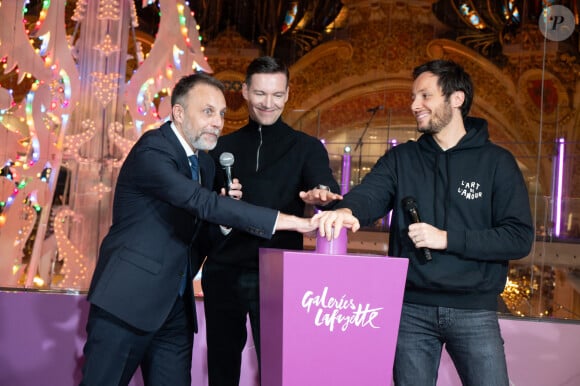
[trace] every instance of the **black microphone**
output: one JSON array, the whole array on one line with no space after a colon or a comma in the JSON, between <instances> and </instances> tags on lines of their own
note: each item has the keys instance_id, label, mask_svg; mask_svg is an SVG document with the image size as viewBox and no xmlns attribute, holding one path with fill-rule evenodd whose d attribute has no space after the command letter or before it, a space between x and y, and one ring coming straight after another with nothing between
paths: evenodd
<instances>
[{"instance_id":1,"label":"black microphone","mask_svg":"<svg viewBox=\"0 0 580 386\"><path fill-rule=\"evenodd\" d=\"M402 204L403 208L409 216L411 223L420 223L420 217L419 217L417 204L414 197L408 196L402 199ZM426 261L431 261L432 257L429 249L423 246L422 250Z\"/></svg>"},{"instance_id":2,"label":"black microphone","mask_svg":"<svg viewBox=\"0 0 580 386\"><path fill-rule=\"evenodd\" d=\"M227 184L228 191L232 183L232 180L231 167L234 163L234 157L232 153L227 152L223 152L220 156L219 158L219 162L225 172Z\"/></svg>"},{"instance_id":3,"label":"black microphone","mask_svg":"<svg viewBox=\"0 0 580 386\"><path fill-rule=\"evenodd\" d=\"M384 108L384 106L383 105L379 105L372 108L370 108L366 111L370 113L375 113L380 110L383 110Z\"/></svg>"}]
</instances>

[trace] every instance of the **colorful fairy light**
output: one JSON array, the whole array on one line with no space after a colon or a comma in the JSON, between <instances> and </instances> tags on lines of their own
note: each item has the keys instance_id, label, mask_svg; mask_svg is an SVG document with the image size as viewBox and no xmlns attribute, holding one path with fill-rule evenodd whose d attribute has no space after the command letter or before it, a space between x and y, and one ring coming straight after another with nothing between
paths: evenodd
<instances>
[{"instance_id":1,"label":"colorful fairy light","mask_svg":"<svg viewBox=\"0 0 580 386\"><path fill-rule=\"evenodd\" d=\"M32 91L27 94L26 99L25 109L26 119L26 125L28 126L30 137L31 138L30 143L32 150L32 156L30 160L28 165L31 166L37 162L40 157L40 143L37 137L32 109L35 95L35 92Z\"/></svg>"},{"instance_id":2,"label":"colorful fairy light","mask_svg":"<svg viewBox=\"0 0 580 386\"><path fill-rule=\"evenodd\" d=\"M8 161L0 170L0 176L3 177L4 177L10 180L13 180L13 173L11 169L11 165L12 167L14 163L12 161Z\"/></svg>"},{"instance_id":3,"label":"colorful fairy light","mask_svg":"<svg viewBox=\"0 0 580 386\"><path fill-rule=\"evenodd\" d=\"M62 88L59 89L59 93L62 93L64 97L61 107L68 107L72 94L71 88L70 77L67 72L63 69L61 69L58 73L60 76L60 80L62 83Z\"/></svg>"},{"instance_id":4,"label":"colorful fairy light","mask_svg":"<svg viewBox=\"0 0 580 386\"><path fill-rule=\"evenodd\" d=\"M47 33L38 37L38 39L42 41L41 45L40 46L37 50L38 54L42 56L46 56L50 41L50 36L51 36L50 32L47 32Z\"/></svg>"},{"instance_id":5,"label":"colorful fairy light","mask_svg":"<svg viewBox=\"0 0 580 386\"><path fill-rule=\"evenodd\" d=\"M181 61L180 57L184 55L185 52L178 47L179 46L174 45L173 48L173 61L177 69L180 70L181 68Z\"/></svg>"},{"instance_id":6,"label":"colorful fairy light","mask_svg":"<svg viewBox=\"0 0 580 386\"><path fill-rule=\"evenodd\" d=\"M144 116L148 113L151 108L154 108L153 102L150 97L150 93L149 88L153 86L155 82L153 78L149 78L142 84L137 96L137 109L140 114Z\"/></svg>"},{"instance_id":7,"label":"colorful fairy light","mask_svg":"<svg viewBox=\"0 0 580 386\"><path fill-rule=\"evenodd\" d=\"M203 53L205 48L201 46L200 26L186 12L190 9L172 2L163 12L165 26L169 23L172 30L161 38L159 46L168 45L143 66L145 59L139 42L135 42L139 67L134 71L135 88L145 80L143 86L119 96L121 74L107 74L110 70L79 77L74 66L83 58L77 43L79 24L89 17L105 21L118 20L123 10L119 0L100 0L97 6L88 8L88 0L75 0L74 12L71 18L76 24L71 34L57 25L59 12L52 12L59 5L59 11L64 11L64 2L45 1L35 24L22 20L27 25L16 28L23 38L19 40L10 36L2 36L2 42L17 42L19 46L30 45L29 56L15 55L15 59L4 57L0 58L0 71L17 73L20 82L23 78L32 81L31 91L21 105L5 96L6 106L10 103L11 108L0 111L1 124L12 132L22 134L18 141L13 170L8 169L2 171L15 186L0 199L0 225L18 218L26 211L31 218L42 212L44 205L50 206L51 188L30 192L39 182L48 183L54 179L62 158L68 164L74 161L85 164L96 162L80 155L79 149L103 130L90 119L75 123L74 135L66 135L71 112L73 101L79 100L79 81L91 81L96 90L96 96L103 107L117 98L132 99L138 92L139 112L135 111L136 102L128 100L123 104L132 106L128 111L134 122L134 128L151 127L160 119L158 109L167 115L168 102L161 95L169 96L175 77L195 71L212 72ZM66 260L63 272L67 278L67 287L83 285L90 273L85 264L92 256L85 256L66 238L71 229L65 229L67 234L60 233L59 260ZM122 122L110 122L106 130L111 148L115 148L115 159L107 158L107 166L118 167L135 142L127 134L129 125L124 117ZM91 39L92 43L82 49L96 49L106 57L124 46L115 41L119 36L107 33L110 29L103 29ZM111 192L110 184L99 183L88 188L99 199ZM85 213L81 212L66 214L61 223L64 227L68 224L83 220ZM26 270L34 271L38 263L32 260L27 268L19 261L14 264L19 276ZM134 1L130 2L132 27L139 25ZM43 286L42 278L28 275L27 285ZM50 159L57 163L53 166L49 164L37 165L41 159ZM138 120L142 115L149 115L142 121ZM75 63L67 66L67 58ZM22 31L29 27L28 36ZM23 11L28 14L28 8L24 5ZM9 214L11 204L14 217ZM28 238L28 234L22 238L24 243ZM86 12L96 12L94 17ZM182 13L176 17L177 9ZM51 12L46 12L52 4ZM26 208L21 207L26 200ZM32 57L37 63L28 60ZM136 130L137 137L142 133Z\"/></svg>"}]
</instances>

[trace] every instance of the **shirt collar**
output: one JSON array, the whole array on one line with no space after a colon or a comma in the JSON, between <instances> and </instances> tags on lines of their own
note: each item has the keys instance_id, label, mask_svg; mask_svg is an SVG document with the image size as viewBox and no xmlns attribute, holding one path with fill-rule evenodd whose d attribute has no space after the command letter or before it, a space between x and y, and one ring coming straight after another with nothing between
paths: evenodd
<instances>
[{"instance_id":1,"label":"shirt collar","mask_svg":"<svg viewBox=\"0 0 580 386\"><path fill-rule=\"evenodd\" d=\"M177 137L180 143L184 149L188 158L190 156L193 155L197 155L197 153L192 150L191 147L183 137L175 125L174 122L171 122L171 127L174 133Z\"/></svg>"}]
</instances>

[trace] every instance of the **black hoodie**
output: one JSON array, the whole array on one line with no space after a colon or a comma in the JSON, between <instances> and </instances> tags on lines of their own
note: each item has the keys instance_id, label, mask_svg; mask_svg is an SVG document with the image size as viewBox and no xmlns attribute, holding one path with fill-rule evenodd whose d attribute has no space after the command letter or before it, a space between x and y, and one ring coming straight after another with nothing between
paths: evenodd
<instances>
[{"instance_id":1,"label":"black hoodie","mask_svg":"<svg viewBox=\"0 0 580 386\"><path fill-rule=\"evenodd\" d=\"M508 260L525 257L529 253L534 237L534 232L527 189L521 172L513 156L506 150L490 142L486 120L468 117L465 122L467 133L454 148L443 151L431 135L423 135L416 141L410 141L395 147L382 156L360 185L351 190L336 207L349 207L362 224L370 224L393 209L389 242L389 255L410 258L404 301L420 304L446 307L497 310L497 295L503 291L507 276ZM416 199L421 221L447 231L448 245L446 250L431 250L432 261L426 262L421 252L415 248L407 233L409 222L407 214L402 209L401 200L409 195Z\"/></svg>"}]
</instances>

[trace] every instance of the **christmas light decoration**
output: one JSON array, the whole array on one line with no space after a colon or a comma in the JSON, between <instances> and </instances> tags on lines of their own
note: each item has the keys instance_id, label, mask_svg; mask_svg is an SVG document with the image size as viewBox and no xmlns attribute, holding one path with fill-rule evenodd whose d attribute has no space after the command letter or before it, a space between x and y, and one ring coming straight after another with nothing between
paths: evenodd
<instances>
[{"instance_id":1,"label":"christmas light decoration","mask_svg":"<svg viewBox=\"0 0 580 386\"><path fill-rule=\"evenodd\" d=\"M76 22L80 22L84 20L86 13L87 4L87 0L77 0L71 19L72 20Z\"/></svg>"},{"instance_id":2,"label":"christmas light decoration","mask_svg":"<svg viewBox=\"0 0 580 386\"><path fill-rule=\"evenodd\" d=\"M107 133L109 138L111 142L115 144L115 147L119 149L122 155L121 158L114 161L114 167L121 167L126 157L136 141L128 139L124 137L120 134L123 128L122 124L118 122L114 122L109 125Z\"/></svg>"},{"instance_id":3,"label":"christmas light decoration","mask_svg":"<svg viewBox=\"0 0 580 386\"><path fill-rule=\"evenodd\" d=\"M117 73L111 73L107 74L99 72L94 72L90 74L94 81L94 85L97 90L95 96L100 101L103 106L106 106L113 98L117 94L118 86L118 80L121 76Z\"/></svg>"},{"instance_id":4,"label":"christmas light decoration","mask_svg":"<svg viewBox=\"0 0 580 386\"><path fill-rule=\"evenodd\" d=\"M74 222L79 221L74 211L69 208L61 208L56 215L54 221L54 230L59 252L59 257L63 262L63 266L61 271L63 278L56 286L67 288L78 288L80 284L86 281L88 272L86 264L86 258L74 244L70 240L67 235L69 228Z\"/></svg>"},{"instance_id":5,"label":"christmas light decoration","mask_svg":"<svg viewBox=\"0 0 580 386\"><path fill-rule=\"evenodd\" d=\"M118 45L113 44L112 41L111 37L108 33L104 38L103 42L101 44L97 44L94 48L94 49L99 51L100 52L105 56L110 56L111 54L119 51L119 49Z\"/></svg>"},{"instance_id":6,"label":"christmas light decoration","mask_svg":"<svg viewBox=\"0 0 580 386\"><path fill-rule=\"evenodd\" d=\"M31 87L21 105L14 102L11 90L0 87L0 129L4 129L5 147L11 151L11 167L0 172L0 247L9 262L0 259L0 286L9 285L39 286L52 285L48 277L37 274L45 229L54 227L57 238L58 259L63 261L63 280L58 283L59 287L85 289L91 274L88 269L97 257L91 248L101 231L97 228L109 225L108 206L114 182L115 168L119 168L139 135L149 128L156 127L170 115L170 91L179 78L194 71L213 72L205 57L198 26L187 4L179 0L161 0L157 3L161 11L157 37L147 58L134 30L139 24L135 2L130 0L76 0L72 14L68 16L65 1L44 1L37 15L30 15L25 0L1 1L0 14L4 21L0 25L0 66L5 74L12 72L21 84L25 79ZM62 170L69 172L71 208L57 208L57 216L50 217L56 178ZM39 224L29 262L22 263L22 248L35 228L35 222ZM125 63L131 55L135 56L137 65L129 80L125 79ZM83 221L84 226L77 231L70 224ZM66 17L74 22L73 28L67 29ZM123 28L130 28L129 34L116 33ZM144 7L155 3L143 0ZM133 39L132 45L120 38ZM135 52L124 52L132 46ZM119 108L123 108L123 114L116 114ZM8 159L0 159L0 164L5 164Z\"/></svg>"},{"instance_id":7,"label":"christmas light decoration","mask_svg":"<svg viewBox=\"0 0 580 386\"><path fill-rule=\"evenodd\" d=\"M119 20L120 16L119 15L119 11L120 5L118 0L100 0L99 3L98 16L96 17L100 20L110 20L115 21Z\"/></svg>"},{"instance_id":8,"label":"christmas light decoration","mask_svg":"<svg viewBox=\"0 0 580 386\"><path fill-rule=\"evenodd\" d=\"M90 162L85 158L80 156L79 152L79 148L84 144L94 137L96 133L96 128L93 121L89 119L82 121L82 127L84 131L78 134L70 135L65 135L63 143L63 150L65 154L74 158L78 162Z\"/></svg>"}]
</instances>

